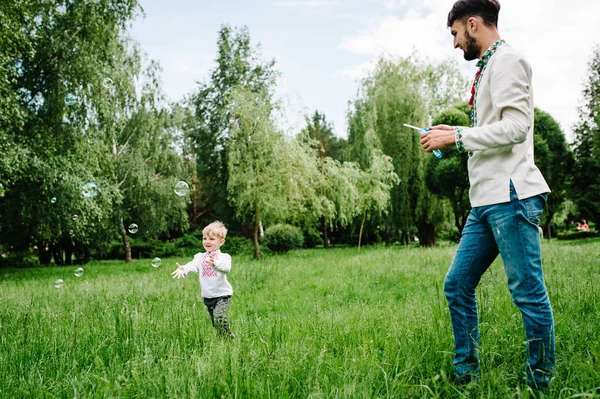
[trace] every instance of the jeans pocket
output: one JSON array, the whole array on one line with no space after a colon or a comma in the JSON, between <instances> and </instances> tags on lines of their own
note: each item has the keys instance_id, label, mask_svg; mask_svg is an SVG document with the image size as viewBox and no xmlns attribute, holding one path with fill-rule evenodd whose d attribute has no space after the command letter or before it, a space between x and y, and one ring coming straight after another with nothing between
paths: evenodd
<instances>
[{"instance_id":1,"label":"jeans pocket","mask_svg":"<svg viewBox=\"0 0 600 399\"><path fill-rule=\"evenodd\" d=\"M540 194L533 197L528 198L524 200L525 209L527 218L531 223L535 224L539 224L540 218L545 208L547 195L545 194Z\"/></svg>"}]
</instances>

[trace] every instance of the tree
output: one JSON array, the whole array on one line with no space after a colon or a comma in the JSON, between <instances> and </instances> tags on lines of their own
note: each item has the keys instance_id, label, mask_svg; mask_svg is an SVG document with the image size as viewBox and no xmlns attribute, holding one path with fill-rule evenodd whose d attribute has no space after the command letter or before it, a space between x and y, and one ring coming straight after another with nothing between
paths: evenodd
<instances>
[{"instance_id":1,"label":"tree","mask_svg":"<svg viewBox=\"0 0 600 399\"><path fill-rule=\"evenodd\" d=\"M579 117L574 129L575 140L574 145L575 165L573 169L573 178L571 192L571 197L578 207L582 217L594 221L596 225L600 223L600 45L595 45L589 67L588 75L584 83L583 96L583 103L578 111Z\"/></svg>"},{"instance_id":2,"label":"tree","mask_svg":"<svg viewBox=\"0 0 600 399\"><path fill-rule=\"evenodd\" d=\"M467 166L467 155L463 153L459 153L455 147L449 147L443 150L443 157L440 159L430 158L427 162L425 174L425 181L428 189L433 193L448 199L452 208L454 215L454 224L458 232L459 238L466 221L471 208L468 195L469 191L469 182ZM453 107L443 112L433 120L432 125L445 124L453 126L468 126L470 122L469 117L464 111L456 107Z\"/></svg>"},{"instance_id":3,"label":"tree","mask_svg":"<svg viewBox=\"0 0 600 399\"><path fill-rule=\"evenodd\" d=\"M73 255L85 262L93 251L102 252L119 230L127 248L124 220L134 219L147 230L157 233L169 232L178 221L177 216L185 205L182 200L162 202L155 197L157 190L166 193L166 176L171 188L180 160L173 148L174 137L168 132L173 128L168 110L160 102L158 67L152 64L142 72L142 59L136 46L125 35L128 22L137 15L138 5L133 1L76 2L16 2L12 14L26 36L23 44L8 48L13 51L11 62L2 66L10 77L8 89L19 95L9 99L22 116L9 124L2 123L8 143L27 157L14 170L1 168L0 175L11 175L10 186L0 204L0 240L11 243L16 249L25 250L35 244L38 248L40 263L48 264L53 256L56 264L71 263ZM98 189L94 198L84 198L81 188L88 182L96 183ZM142 92L138 93L135 86L142 83ZM1 118L12 113L1 110ZM68 93L75 101L65 101Z\"/></svg>"},{"instance_id":4,"label":"tree","mask_svg":"<svg viewBox=\"0 0 600 399\"><path fill-rule=\"evenodd\" d=\"M429 125L430 115L435 114L440 107L457 101L462 90L462 81L458 69L452 64L433 66L415 57L395 59L380 58L374 72L363 81L358 97L352 104L349 119L349 139L351 159L360 163L363 167L369 152L364 142L364 135L371 129L376 133L383 152L392 159L399 182L391 191L391 217L381 221L390 240L398 239L407 243L415 229L419 231L421 245L433 245L435 241L435 222L439 220L442 208L440 200L427 194L423 176L424 160L431 156L423 151L419 142L419 135L402 125L406 123L424 126Z\"/></svg>"},{"instance_id":5,"label":"tree","mask_svg":"<svg viewBox=\"0 0 600 399\"><path fill-rule=\"evenodd\" d=\"M258 236L261 221L267 224L301 219L309 210L309 205L316 195L314 182L322 178L318 172L314 156L310 148L291 138L286 137L277 130L272 117L273 107L266 93L255 93L242 87L233 89L230 100L233 105L228 156L228 168L229 172L228 191L230 201L234 204L237 217L243 222L252 220L255 251L255 258L260 258L260 250Z\"/></svg>"},{"instance_id":6,"label":"tree","mask_svg":"<svg viewBox=\"0 0 600 399\"><path fill-rule=\"evenodd\" d=\"M317 192L323 202L323 211L319 218L319 222L325 248L329 247L328 227L336 211L335 203L336 199L333 195L339 195L341 190L331 190L331 186L348 181L344 179L338 180L341 164L345 158L344 154L346 141L334 135L332 125L326 119L324 114L316 111L311 118L306 117L307 126L301 132L300 138L306 142L315 146L318 158L319 168L324 178L325 185L317 188ZM341 205L341 201L337 201L337 205ZM350 185L346 189L351 190Z\"/></svg>"},{"instance_id":7,"label":"tree","mask_svg":"<svg viewBox=\"0 0 600 399\"><path fill-rule=\"evenodd\" d=\"M377 148L372 148L367 169L360 172L357 184L357 189L359 198L358 203L358 209L361 220L358 242L358 253L360 250L363 230L365 222L370 213L379 214L386 213L389 206L390 194L393 187L399 180L394 170L392 159ZM375 140L375 133L371 129L367 134L367 142L371 142ZM368 136L374 136L370 140Z\"/></svg>"},{"instance_id":8,"label":"tree","mask_svg":"<svg viewBox=\"0 0 600 399\"><path fill-rule=\"evenodd\" d=\"M565 136L556 120L552 118L549 114L536 108L534 112L534 146L535 162L553 192L548 196L546 211L542 223L545 228L546 237L552 238L552 221L555 215L559 210L562 203L566 200L571 177L571 173L574 163L573 153L568 146Z\"/></svg>"},{"instance_id":9,"label":"tree","mask_svg":"<svg viewBox=\"0 0 600 399\"><path fill-rule=\"evenodd\" d=\"M261 61L260 46L252 47L248 28L233 28L223 24L218 35L218 44L217 66L211 73L210 81L199 84L198 92L191 97L196 116L196 124L188 134L191 139L196 157L198 178L201 183L202 195L206 197L206 218L222 220L226 223L233 221L234 212L227 200L227 191L229 174L228 167L228 144L230 137L234 106L231 102L231 94L236 86L243 87L253 93L271 96L278 73L273 69L275 60Z\"/></svg>"}]
</instances>

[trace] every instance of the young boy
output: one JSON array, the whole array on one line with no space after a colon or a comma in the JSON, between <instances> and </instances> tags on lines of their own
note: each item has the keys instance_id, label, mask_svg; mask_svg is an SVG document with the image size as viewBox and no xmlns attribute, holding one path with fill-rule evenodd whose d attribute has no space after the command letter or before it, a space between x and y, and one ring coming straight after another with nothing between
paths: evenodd
<instances>
[{"instance_id":1,"label":"young boy","mask_svg":"<svg viewBox=\"0 0 600 399\"><path fill-rule=\"evenodd\" d=\"M231 256L225 253L220 252L220 247L224 244L227 230L221 222L216 221L203 228L203 246L207 252L196 254L193 260L182 266L176 263L177 268L172 274L173 278L184 278L188 273L193 272L199 273L199 277L202 297L210 315L213 325L222 336L236 338L230 330L226 318L226 313L233 291L231 286L227 279L226 275L231 269Z\"/></svg>"}]
</instances>

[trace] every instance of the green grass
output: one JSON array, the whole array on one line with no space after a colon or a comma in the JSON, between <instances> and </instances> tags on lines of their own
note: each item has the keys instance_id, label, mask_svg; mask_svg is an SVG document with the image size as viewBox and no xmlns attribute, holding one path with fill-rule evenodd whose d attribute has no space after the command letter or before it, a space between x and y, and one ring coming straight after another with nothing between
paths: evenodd
<instances>
[{"instance_id":1,"label":"green grass","mask_svg":"<svg viewBox=\"0 0 600 399\"><path fill-rule=\"evenodd\" d=\"M230 279L235 291L228 317L237 338L236 343L218 338L199 297L199 286L196 274L182 281L169 278L175 261L184 262L189 259L164 259L161 268L152 268L149 260L139 260L127 265L122 262L97 262L84 266L85 274L80 279L73 274L74 267L0 270L0 397L13 398L215 398L332 398L479 397L494 398L533 397L520 382L524 370L525 342L521 318L510 297L501 263L496 261L477 290L481 316L481 381L464 387L455 387L448 381L452 360L452 333L442 282L455 250L453 246L429 249L395 247L363 248L359 256L354 248L303 250L255 261L247 257L235 257ZM600 397L600 240L588 240L575 243L558 242L544 243L545 276L555 314L558 362L552 389L544 396L561 398ZM63 289L54 289L54 281L63 278Z\"/></svg>"}]
</instances>

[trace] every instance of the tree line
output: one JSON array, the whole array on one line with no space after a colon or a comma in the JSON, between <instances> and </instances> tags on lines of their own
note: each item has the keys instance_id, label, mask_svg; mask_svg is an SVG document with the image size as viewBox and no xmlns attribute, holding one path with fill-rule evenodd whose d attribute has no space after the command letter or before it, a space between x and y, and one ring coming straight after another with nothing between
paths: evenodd
<instances>
[{"instance_id":1,"label":"tree line","mask_svg":"<svg viewBox=\"0 0 600 399\"><path fill-rule=\"evenodd\" d=\"M380 242L407 244L417 238L421 246L435 245L437 237L458 238L469 210L466 157L449 147L440 160L421 150L418 133L401 125L408 123L419 126L441 123L468 126L469 107L461 101L468 85L453 62L433 63L416 55L402 58L380 57L372 73L358 83L357 93L349 103L347 139L335 136L331 122L318 109L308 115L301 133L286 132L277 119L285 111L275 95L279 74L274 60L266 60L246 29L223 25L218 33L216 63L209 76L180 103L168 102L160 84L160 65L149 59L127 33L132 20L142 15L141 6L134 0L103 0L83 2L25 0L1 6L0 47L0 250L18 258L36 250L39 264L68 264L106 257L117 240L127 261L131 260L130 240L173 240L200 229L217 218L227 224L232 234L252 239L255 257L261 257L260 228L282 223L299 226L312 244L357 245ZM546 236L553 236L577 216L598 223L599 163L598 103L600 96L600 50L596 46L585 85L573 145L569 145L558 123L548 113L535 109L535 160L553 190L543 221ZM178 197L172 189L179 180L189 183L190 194ZM98 188L91 199L81 194L82 187L92 181ZM127 228L135 222L140 231Z\"/></svg>"}]
</instances>

